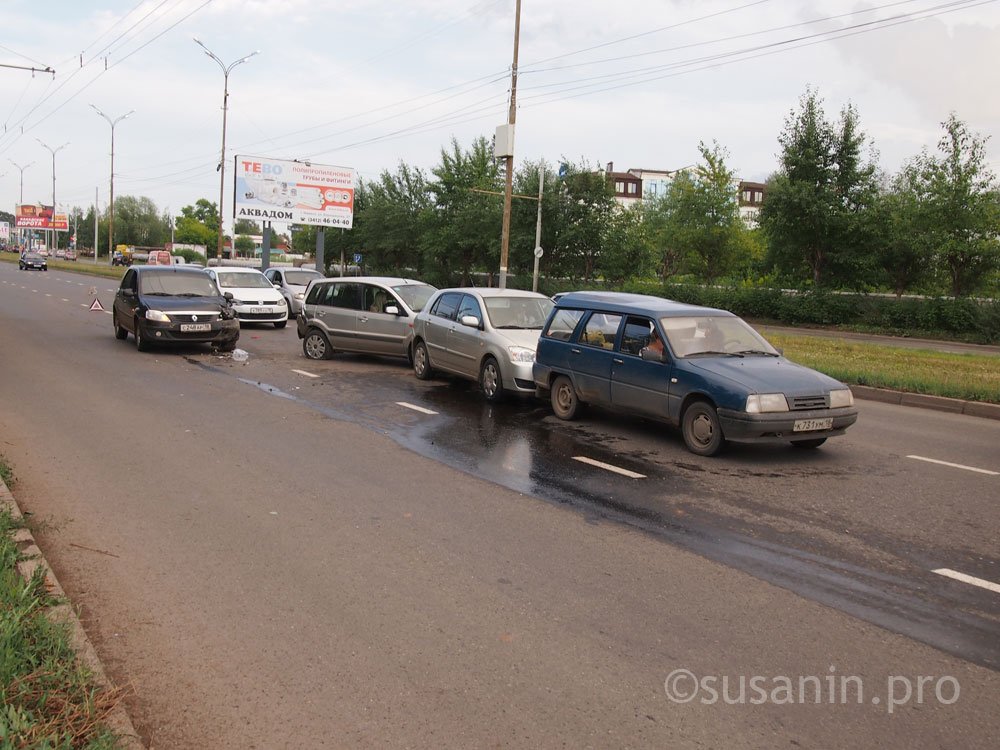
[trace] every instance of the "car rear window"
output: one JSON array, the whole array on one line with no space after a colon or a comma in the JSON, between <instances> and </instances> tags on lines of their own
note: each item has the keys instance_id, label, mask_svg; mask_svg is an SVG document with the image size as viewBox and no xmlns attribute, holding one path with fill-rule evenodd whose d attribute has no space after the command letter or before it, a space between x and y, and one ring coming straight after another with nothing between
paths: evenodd
<instances>
[{"instance_id":1,"label":"car rear window","mask_svg":"<svg viewBox=\"0 0 1000 750\"><path fill-rule=\"evenodd\" d=\"M393 286L392 289L409 308L415 312L420 312L428 302L430 298L437 290L434 286L419 284L410 284L408 285Z\"/></svg>"}]
</instances>

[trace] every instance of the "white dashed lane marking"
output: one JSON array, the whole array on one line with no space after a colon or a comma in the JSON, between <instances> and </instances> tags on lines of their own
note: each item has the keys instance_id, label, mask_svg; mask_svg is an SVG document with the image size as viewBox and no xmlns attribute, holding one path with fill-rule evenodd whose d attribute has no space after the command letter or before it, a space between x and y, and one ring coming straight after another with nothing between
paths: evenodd
<instances>
[{"instance_id":1,"label":"white dashed lane marking","mask_svg":"<svg viewBox=\"0 0 1000 750\"><path fill-rule=\"evenodd\" d=\"M572 459L580 462L634 479L645 478L646 475L635 472L583 456L574 456Z\"/></svg>"},{"instance_id":2,"label":"white dashed lane marking","mask_svg":"<svg viewBox=\"0 0 1000 750\"><path fill-rule=\"evenodd\" d=\"M990 581L972 576L946 568L940 568L933 571L934 573L960 581L968 584L977 586L994 592L1000 594L1000 584L994 583Z\"/></svg>"},{"instance_id":3,"label":"white dashed lane marking","mask_svg":"<svg viewBox=\"0 0 1000 750\"><path fill-rule=\"evenodd\" d=\"M307 377L314 378L319 378L320 375L315 374L302 370L296 369L291 370L296 373Z\"/></svg>"},{"instance_id":4,"label":"white dashed lane marking","mask_svg":"<svg viewBox=\"0 0 1000 750\"><path fill-rule=\"evenodd\" d=\"M964 470L994 476L1000 476L1000 472L984 469L969 466L915 455L908 455L907 458L925 462Z\"/></svg>"},{"instance_id":5,"label":"white dashed lane marking","mask_svg":"<svg viewBox=\"0 0 1000 750\"><path fill-rule=\"evenodd\" d=\"M405 402L396 402L397 405L410 409L417 412L429 415L437 415L438 412L429 409Z\"/></svg>"}]
</instances>

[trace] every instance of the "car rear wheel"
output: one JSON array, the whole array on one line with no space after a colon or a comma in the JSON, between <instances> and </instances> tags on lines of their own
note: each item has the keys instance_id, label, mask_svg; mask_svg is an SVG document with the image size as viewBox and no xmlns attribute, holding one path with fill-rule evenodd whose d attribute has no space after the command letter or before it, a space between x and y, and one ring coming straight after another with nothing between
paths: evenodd
<instances>
[{"instance_id":1,"label":"car rear wheel","mask_svg":"<svg viewBox=\"0 0 1000 750\"><path fill-rule=\"evenodd\" d=\"M716 410L711 404L705 401L694 401L687 407L682 417L682 434L687 448L693 453L703 456L714 456L725 446L725 440Z\"/></svg>"},{"instance_id":2,"label":"car rear wheel","mask_svg":"<svg viewBox=\"0 0 1000 750\"><path fill-rule=\"evenodd\" d=\"M327 360L331 359L333 355L333 351L327 336L321 331L312 328L307 334L303 340L303 353L308 359L315 360Z\"/></svg>"},{"instance_id":3,"label":"car rear wheel","mask_svg":"<svg viewBox=\"0 0 1000 750\"><path fill-rule=\"evenodd\" d=\"M274 322L274 327L277 329L281 329L285 328L287 324L287 320L283 321Z\"/></svg>"},{"instance_id":4,"label":"car rear wheel","mask_svg":"<svg viewBox=\"0 0 1000 750\"><path fill-rule=\"evenodd\" d=\"M502 400L504 394L502 381L502 377L499 365L495 357L489 356L484 361L480 371L479 384L487 401L491 403L496 403Z\"/></svg>"},{"instance_id":5,"label":"car rear wheel","mask_svg":"<svg viewBox=\"0 0 1000 750\"><path fill-rule=\"evenodd\" d=\"M560 375L554 380L550 393L550 398L553 411L558 418L565 420L572 420L578 412L580 403L574 387L570 379L564 375Z\"/></svg>"},{"instance_id":6,"label":"car rear wheel","mask_svg":"<svg viewBox=\"0 0 1000 750\"><path fill-rule=\"evenodd\" d=\"M433 374L426 346L423 341L418 341L414 344L413 351L413 367L415 376L420 380L429 380Z\"/></svg>"},{"instance_id":7,"label":"car rear wheel","mask_svg":"<svg viewBox=\"0 0 1000 750\"><path fill-rule=\"evenodd\" d=\"M119 323L116 312L113 312L113 324L116 338L119 340L125 340L128 335L128 331L122 327Z\"/></svg>"},{"instance_id":8,"label":"car rear wheel","mask_svg":"<svg viewBox=\"0 0 1000 750\"><path fill-rule=\"evenodd\" d=\"M149 350L149 345L142 333L142 329L137 318L134 325L134 337L137 350L141 352L145 352Z\"/></svg>"},{"instance_id":9,"label":"car rear wheel","mask_svg":"<svg viewBox=\"0 0 1000 750\"><path fill-rule=\"evenodd\" d=\"M815 449L826 443L826 438L816 438L807 440L793 441L791 446L801 449Z\"/></svg>"},{"instance_id":10,"label":"car rear wheel","mask_svg":"<svg viewBox=\"0 0 1000 750\"><path fill-rule=\"evenodd\" d=\"M228 352L233 352L236 348L236 340L231 342L227 342L222 344L217 347L219 352L227 353Z\"/></svg>"}]
</instances>

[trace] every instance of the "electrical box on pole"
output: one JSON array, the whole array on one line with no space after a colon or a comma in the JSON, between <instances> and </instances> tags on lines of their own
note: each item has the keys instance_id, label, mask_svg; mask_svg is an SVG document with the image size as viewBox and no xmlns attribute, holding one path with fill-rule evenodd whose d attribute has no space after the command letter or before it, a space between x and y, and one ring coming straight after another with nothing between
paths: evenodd
<instances>
[{"instance_id":1,"label":"electrical box on pole","mask_svg":"<svg viewBox=\"0 0 1000 750\"><path fill-rule=\"evenodd\" d=\"M505 124L496 127L494 143L494 158L499 159L513 156L514 152L514 132L515 128L514 124Z\"/></svg>"}]
</instances>

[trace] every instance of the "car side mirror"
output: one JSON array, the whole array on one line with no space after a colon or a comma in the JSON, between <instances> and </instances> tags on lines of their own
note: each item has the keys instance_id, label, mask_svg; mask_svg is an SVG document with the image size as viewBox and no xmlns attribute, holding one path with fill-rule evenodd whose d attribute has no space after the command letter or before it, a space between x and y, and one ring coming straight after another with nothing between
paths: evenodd
<instances>
[{"instance_id":1,"label":"car side mirror","mask_svg":"<svg viewBox=\"0 0 1000 750\"><path fill-rule=\"evenodd\" d=\"M273 287L280 290L281 288L281 284L277 282L273 282Z\"/></svg>"},{"instance_id":2,"label":"car side mirror","mask_svg":"<svg viewBox=\"0 0 1000 750\"><path fill-rule=\"evenodd\" d=\"M461 317L459 322L464 326L475 328L479 329L480 325L480 320L476 316L470 315L465 315Z\"/></svg>"},{"instance_id":3,"label":"car side mirror","mask_svg":"<svg viewBox=\"0 0 1000 750\"><path fill-rule=\"evenodd\" d=\"M401 314L398 307L394 305L390 305L385 307L384 311L386 314L395 315L397 316Z\"/></svg>"},{"instance_id":4,"label":"car side mirror","mask_svg":"<svg viewBox=\"0 0 1000 750\"><path fill-rule=\"evenodd\" d=\"M224 292L223 296L230 304L232 303L234 299L234 295L230 292Z\"/></svg>"},{"instance_id":5,"label":"car side mirror","mask_svg":"<svg viewBox=\"0 0 1000 750\"><path fill-rule=\"evenodd\" d=\"M122 296L128 299L132 299L136 297L136 293L134 289L128 288L124 288L122 291Z\"/></svg>"}]
</instances>

